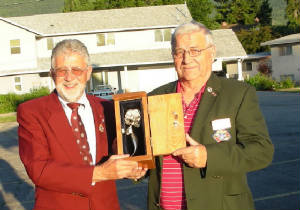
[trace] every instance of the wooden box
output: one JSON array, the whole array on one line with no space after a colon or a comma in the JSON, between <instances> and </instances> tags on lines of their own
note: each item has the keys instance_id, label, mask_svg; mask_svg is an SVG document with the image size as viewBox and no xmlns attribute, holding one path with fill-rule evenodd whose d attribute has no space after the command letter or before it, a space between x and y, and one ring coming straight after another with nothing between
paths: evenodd
<instances>
[{"instance_id":1,"label":"wooden box","mask_svg":"<svg viewBox=\"0 0 300 210\"><path fill-rule=\"evenodd\" d=\"M132 93L118 94L113 96L115 110L118 154L130 154L129 159L138 161L141 166L149 168L155 168L154 156L171 154L175 150L186 146L184 127L183 112L181 100L181 94L177 93L152 96L147 96L146 92L136 92Z\"/></svg>"}]
</instances>

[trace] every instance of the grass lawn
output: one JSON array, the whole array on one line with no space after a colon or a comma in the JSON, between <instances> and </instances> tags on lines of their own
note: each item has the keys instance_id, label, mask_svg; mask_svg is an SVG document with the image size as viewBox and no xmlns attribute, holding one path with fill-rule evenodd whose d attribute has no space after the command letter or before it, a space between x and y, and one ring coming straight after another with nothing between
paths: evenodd
<instances>
[{"instance_id":1,"label":"grass lawn","mask_svg":"<svg viewBox=\"0 0 300 210\"><path fill-rule=\"evenodd\" d=\"M9 113L7 114L1 114L0 117L0 123L11 122L15 122L16 120L16 115L15 113L11 113L11 114Z\"/></svg>"}]
</instances>

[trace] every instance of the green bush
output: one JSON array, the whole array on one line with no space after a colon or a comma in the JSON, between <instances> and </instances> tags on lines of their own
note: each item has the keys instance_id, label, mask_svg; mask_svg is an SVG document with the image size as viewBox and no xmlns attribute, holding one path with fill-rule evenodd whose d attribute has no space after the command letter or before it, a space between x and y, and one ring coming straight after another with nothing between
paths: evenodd
<instances>
[{"instance_id":1,"label":"green bush","mask_svg":"<svg viewBox=\"0 0 300 210\"><path fill-rule=\"evenodd\" d=\"M291 88L295 87L295 84L291 78L289 77L284 80L280 82L278 82L274 80L270 77L259 73L260 74L256 74L255 76L245 80L248 84L253 85L256 89L257 90L269 90L282 89Z\"/></svg>"},{"instance_id":2,"label":"green bush","mask_svg":"<svg viewBox=\"0 0 300 210\"><path fill-rule=\"evenodd\" d=\"M17 108L18 105L26 101L49 94L50 92L48 88L46 87L41 87L39 88L32 89L31 88L30 93L23 94L19 94L11 93L3 95L0 95L0 113L4 113L15 112Z\"/></svg>"},{"instance_id":3,"label":"green bush","mask_svg":"<svg viewBox=\"0 0 300 210\"><path fill-rule=\"evenodd\" d=\"M260 74L256 74L254 77L250 77L250 78L245 80L248 84L253 85L256 89L257 90L274 90L278 86L276 81L274 81L271 77L263 75L264 74L258 73Z\"/></svg>"},{"instance_id":4,"label":"green bush","mask_svg":"<svg viewBox=\"0 0 300 210\"><path fill-rule=\"evenodd\" d=\"M295 85L291 78L288 77L288 78L280 82L280 87L278 88L293 88Z\"/></svg>"}]
</instances>

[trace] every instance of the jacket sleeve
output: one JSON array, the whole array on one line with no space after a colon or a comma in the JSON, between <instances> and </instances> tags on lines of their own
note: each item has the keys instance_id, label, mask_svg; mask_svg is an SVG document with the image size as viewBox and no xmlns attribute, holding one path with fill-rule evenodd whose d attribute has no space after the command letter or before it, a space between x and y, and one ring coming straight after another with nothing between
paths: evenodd
<instances>
[{"instance_id":1,"label":"jacket sleeve","mask_svg":"<svg viewBox=\"0 0 300 210\"><path fill-rule=\"evenodd\" d=\"M248 87L241 102L236 115L235 124L236 140L233 144L231 141L205 145L207 150L207 162L206 175L210 176L217 175L228 175L244 173L260 169L265 167L272 162L274 150L273 144L271 142L263 116L260 110L255 89L252 87Z\"/></svg>"},{"instance_id":2,"label":"jacket sleeve","mask_svg":"<svg viewBox=\"0 0 300 210\"><path fill-rule=\"evenodd\" d=\"M66 160L58 160L54 158L54 155L62 155L56 153L59 151L51 151L50 143L45 130L44 130L42 125L44 121L38 113L28 106L19 105L17 115L17 120L19 124L18 134L19 136L19 151L20 157L26 169L27 173L35 185L43 189L65 193L76 193L84 195L89 194L92 188L91 184L93 171L93 166L88 166L77 164L75 164L66 155L61 157L66 157Z\"/></svg>"}]
</instances>

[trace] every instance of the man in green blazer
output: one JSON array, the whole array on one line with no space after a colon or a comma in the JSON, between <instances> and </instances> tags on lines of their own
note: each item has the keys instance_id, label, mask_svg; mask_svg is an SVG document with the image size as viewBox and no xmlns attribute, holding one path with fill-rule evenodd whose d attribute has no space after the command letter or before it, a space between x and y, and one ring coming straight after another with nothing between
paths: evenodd
<instances>
[{"instance_id":1,"label":"man in green blazer","mask_svg":"<svg viewBox=\"0 0 300 210\"><path fill-rule=\"evenodd\" d=\"M149 95L165 94L177 92L181 92L184 111L187 147L175 151L172 155L156 158L156 169L150 170L148 194L148 209L152 210L159 209L221 210L248 210L255 208L250 190L247 183L246 173L264 168L270 164L273 156L274 148L269 136L264 119L259 107L255 89L245 83L215 76L212 72L212 65L216 52L211 33L205 26L193 21L178 27L172 36L172 52L174 63L178 76L178 80L162 86L152 91Z\"/></svg>"}]
</instances>

